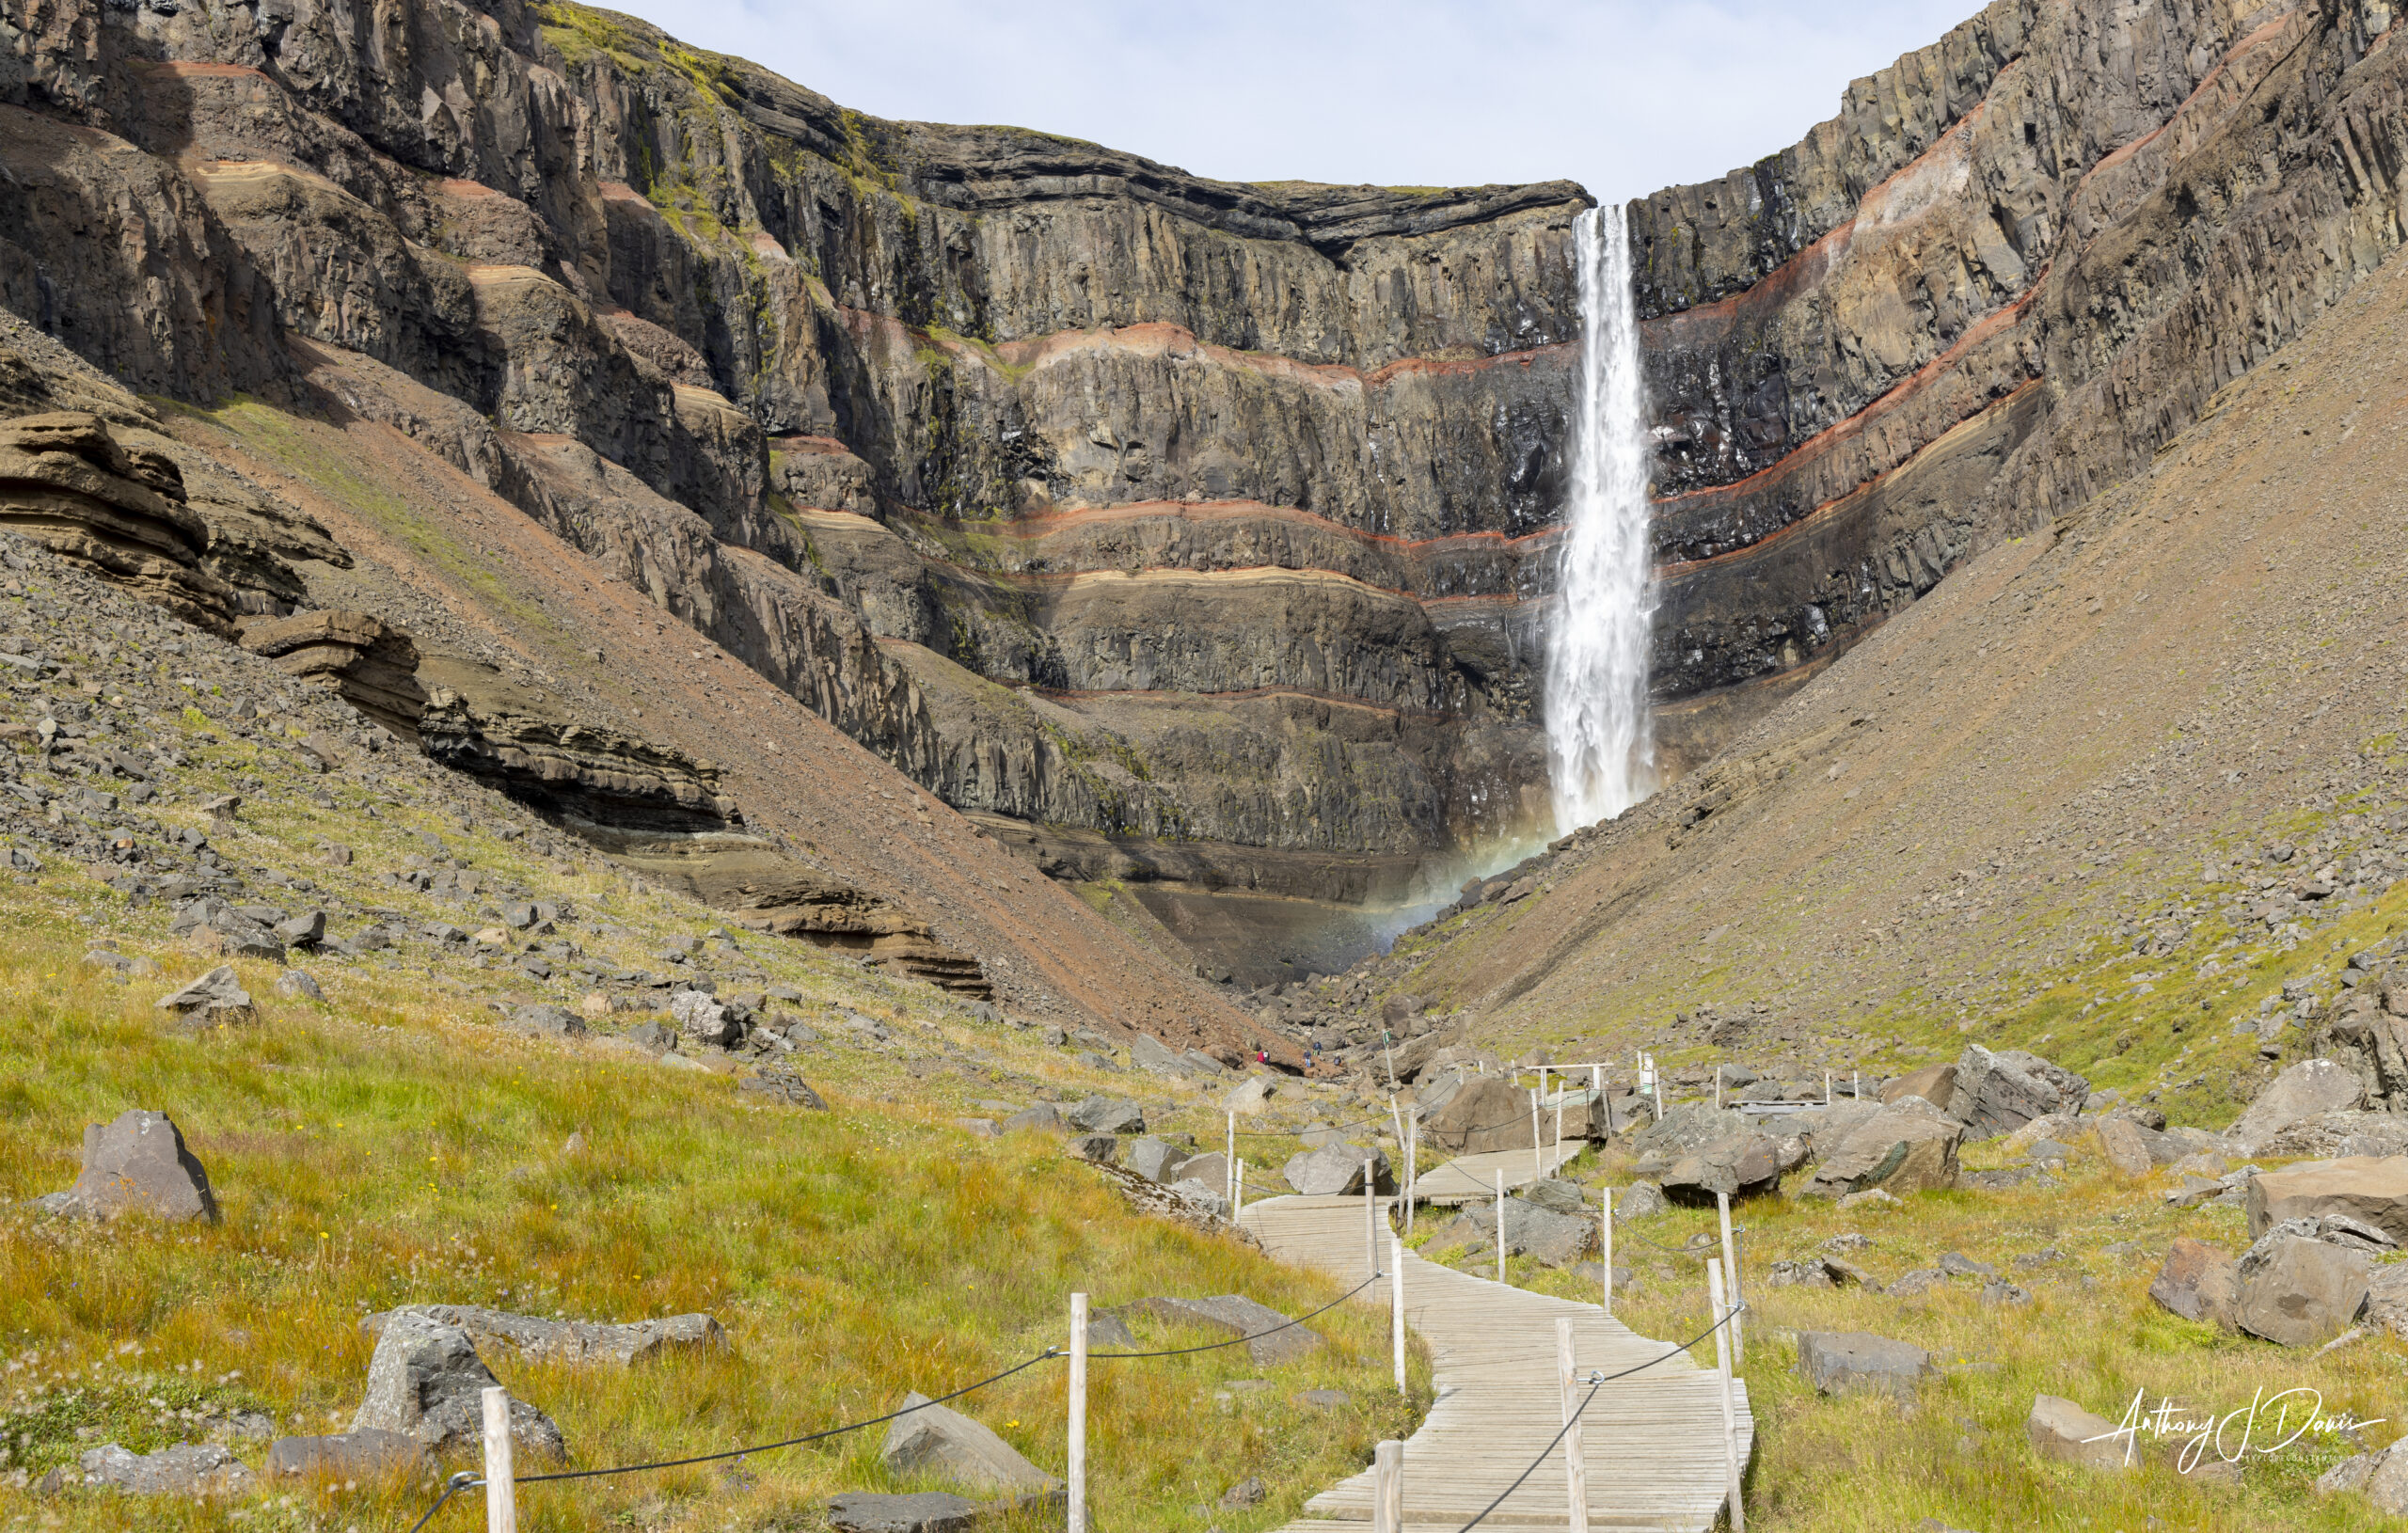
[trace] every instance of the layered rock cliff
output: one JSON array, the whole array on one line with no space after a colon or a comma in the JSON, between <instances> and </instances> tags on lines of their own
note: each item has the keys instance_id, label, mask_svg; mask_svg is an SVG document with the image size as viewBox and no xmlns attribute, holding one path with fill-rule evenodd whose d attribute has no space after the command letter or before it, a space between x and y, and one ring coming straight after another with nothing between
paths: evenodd
<instances>
[{"instance_id":1,"label":"layered rock cliff","mask_svg":"<svg viewBox=\"0 0 2408 1533\"><path fill-rule=\"evenodd\" d=\"M1462 853L1545 827L1544 757L1533 710L1572 408L1570 223L1589 198L1570 182L1432 191L1224 183L1040 132L877 121L739 60L694 52L639 21L567 5L419 0L369 12L301 0L125 8L0 3L0 302L137 388L189 401L247 395L404 431L946 800L1065 873L1376 905L1405 901ZM2061 0L2001 0L1943 40L1852 87L1842 113L1798 146L1712 184L1661 192L1632 210L1657 458L1663 595L1655 664L1668 767L1702 760L1777 696L1967 558L2134 470L2224 382L2280 344L2399 241L2400 68L2382 5L2166 0L2104 11Z\"/></svg>"}]
</instances>

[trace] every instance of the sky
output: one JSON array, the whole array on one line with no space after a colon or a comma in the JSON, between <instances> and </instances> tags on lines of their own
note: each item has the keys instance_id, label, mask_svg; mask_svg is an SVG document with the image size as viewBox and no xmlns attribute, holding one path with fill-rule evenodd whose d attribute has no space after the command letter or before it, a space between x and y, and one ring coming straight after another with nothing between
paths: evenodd
<instances>
[{"instance_id":1,"label":"sky","mask_svg":"<svg viewBox=\"0 0 2408 1533\"><path fill-rule=\"evenodd\" d=\"M1017 125L1083 138L1222 180L1431 185L1576 179L1603 198L1624 199L1719 175L1789 145L1835 111L1846 85L1937 39L1979 8L1979 0L1218 0L1204 6L1062 0L1042 6L990 0L602 0L651 21L690 44L749 57L846 105L885 118Z\"/></svg>"}]
</instances>

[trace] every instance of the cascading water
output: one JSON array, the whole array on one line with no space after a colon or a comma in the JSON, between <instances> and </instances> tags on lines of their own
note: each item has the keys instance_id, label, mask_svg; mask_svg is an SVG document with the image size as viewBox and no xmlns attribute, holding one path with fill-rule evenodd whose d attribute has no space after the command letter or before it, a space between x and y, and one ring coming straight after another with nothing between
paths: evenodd
<instances>
[{"instance_id":1,"label":"cascading water","mask_svg":"<svg viewBox=\"0 0 2408 1533\"><path fill-rule=\"evenodd\" d=\"M1575 221L1575 245L1582 331L1573 473L1545 695L1553 805L1559 833L1617 814L1651 791L1654 762L1648 684L1649 641L1654 607L1643 394L1625 213L1618 204L1588 211Z\"/></svg>"}]
</instances>

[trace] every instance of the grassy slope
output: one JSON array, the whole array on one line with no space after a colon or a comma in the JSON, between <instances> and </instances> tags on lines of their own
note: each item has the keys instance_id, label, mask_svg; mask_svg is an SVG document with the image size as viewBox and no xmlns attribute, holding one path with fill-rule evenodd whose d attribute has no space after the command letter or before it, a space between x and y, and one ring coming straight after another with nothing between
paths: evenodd
<instances>
[{"instance_id":1,"label":"grassy slope","mask_svg":"<svg viewBox=\"0 0 2408 1533\"><path fill-rule=\"evenodd\" d=\"M357 1318L399 1302L452 1302L607 1320L707 1308L729 1326L734 1355L616 1373L491 1362L506 1383L556 1415L581 1466L773 1439L891 1408L907 1387L941 1393L1058 1341L1071 1289L1107 1304L1151 1293L1244 1292L1296 1314L1336 1297L1330 1283L1280 1269L1241 1244L1139 1216L1048 1138L974 1141L948 1122L984 1096L1070 1098L1133 1082L1083 1070L1026 1035L975 1020L942 994L794 944L749 938L706 961L800 991L799 1010L825 1035L842 1035L841 1007L876 1017L899 1035L883 1050L820 1042L792 1059L835 1107L827 1114L750 1105L724 1076L675 1072L605 1046L531 1041L494 1028L490 1001L574 1003L583 986L470 968L457 953L407 942L392 954L308 961L327 991L325 1004L275 998L273 967L238 964L264 1016L259 1026L194 1038L164 1025L151 1001L214 961L166 937L166 911L135 909L62 856L36 877L0 881L0 1343L18 1366L0 1375L1 1468L40 1472L108 1440L143 1451L205 1434L155 1410L269 1410L284 1433L341 1430L354 1411L370 1350ZM311 877L350 909L466 921L460 909L373 882L434 837L466 866L573 902L577 941L598 959L642 968L673 933L703 933L708 911L631 885L602 861L553 848L516 809L392 749L329 778L310 778L279 744L306 721L281 713L247 734L196 707L148 725L179 740L192 762L148 810L166 829L209 824L195 805L242 782L244 822L212 841L262 890L261 869ZM1094 1493L1105 1527L1202 1527L1187 1510L1253 1473L1271 1482L1262 1507L1211 1517L1231 1532L1272 1525L1405 1424L1376 1314L1349 1305L1315 1322L1337 1345L1218 1420L1212 1385L1259 1372L1239 1351L1098 1368L1091 1414ZM826 1493L881 1485L876 1431L746 1462L529 1493L522 1526L814 1526ZM227 1215L218 1228L52 1222L16 1205L72 1180L82 1127L138 1105L171 1112L212 1173ZM146 1526L386 1526L424 1499L399 1487L313 1487L290 1505L143 1508ZM1063 1462L1062 1373L1047 1364L968 1403L1042 1466ZM129 1509L103 1492L37 1501L0 1479L0 1526L123 1527ZM137 643L104 666L61 634L54 656L136 689L158 665ZM102 938L160 968L119 988L79 960ZM1350 1409L1312 1414L1289 1399L1312 1385L1351 1390ZM329 869L313 849L323 836L353 846L353 867ZM1156 1113L1211 1130L1193 1097Z\"/></svg>"}]
</instances>

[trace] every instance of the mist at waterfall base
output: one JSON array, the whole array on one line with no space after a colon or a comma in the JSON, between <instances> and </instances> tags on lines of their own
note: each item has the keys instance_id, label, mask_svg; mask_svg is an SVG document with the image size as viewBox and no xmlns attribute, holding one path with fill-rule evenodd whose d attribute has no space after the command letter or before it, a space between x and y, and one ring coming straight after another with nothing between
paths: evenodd
<instances>
[{"instance_id":1,"label":"mist at waterfall base","mask_svg":"<svg viewBox=\"0 0 2408 1533\"><path fill-rule=\"evenodd\" d=\"M1555 836L1613 817L1646 797L1656 785L1648 666L1655 605L1644 401L1625 213L1618 204L1584 212L1575 222L1575 254L1582 331L1568 497L1543 693ZM1492 877L1544 848L1547 836L1529 833L1468 848L1442 882ZM1381 913L1383 952L1403 932L1453 903L1457 893L1450 886L1427 900Z\"/></svg>"},{"instance_id":2,"label":"mist at waterfall base","mask_svg":"<svg viewBox=\"0 0 2408 1533\"><path fill-rule=\"evenodd\" d=\"M1574 229L1582 331L1571 480L1543 699L1557 833L1615 816L1653 790L1653 738L1648 689L1649 641L1654 607L1644 403L1627 231L1623 207L1608 204L1580 214Z\"/></svg>"}]
</instances>

